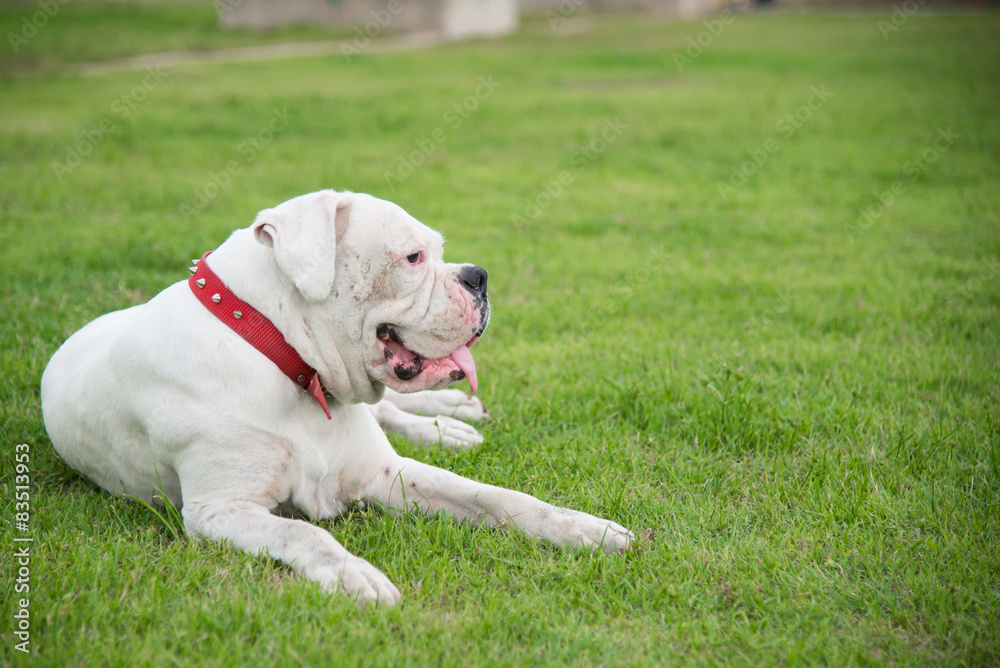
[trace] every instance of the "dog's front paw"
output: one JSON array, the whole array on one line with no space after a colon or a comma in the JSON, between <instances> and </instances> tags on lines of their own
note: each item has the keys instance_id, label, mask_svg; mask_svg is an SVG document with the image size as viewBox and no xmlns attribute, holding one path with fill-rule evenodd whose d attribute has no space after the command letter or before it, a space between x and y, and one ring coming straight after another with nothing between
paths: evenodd
<instances>
[{"instance_id":1,"label":"dog's front paw","mask_svg":"<svg viewBox=\"0 0 1000 668\"><path fill-rule=\"evenodd\" d=\"M436 412L445 415L467 422L477 422L489 419L489 414L481 400L477 397L468 395L460 389L447 389L433 392L433 400L439 404Z\"/></svg>"},{"instance_id":2,"label":"dog's front paw","mask_svg":"<svg viewBox=\"0 0 1000 668\"><path fill-rule=\"evenodd\" d=\"M634 534L624 527L616 523L580 512L570 511L574 514L567 523L565 533L561 542L568 546L581 546L590 547L595 550L600 547L611 554L625 552L630 548L635 540Z\"/></svg>"},{"instance_id":3,"label":"dog's front paw","mask_svg":"<svg viewBox=\"0 0 1000 668\"><path fill-rule=\"evenodd\" d=\"M393 431L401 433L408 439L417 444L428 445L440 444L446 447L459 449L466 448L481 444L484 438L475 428L459 420L439 414L436 418L409 415L405 422L397 425Z\"/></svg>"},{"instance_id":4,"label":"dog's front paw","mask_svg":"<svg viewBox=\"0 0 1000 668\"><path fill-rule=\"evenodd\" d=\"M483 403L478 397L466 395L463 402L457 406L451 415L458 419L469 422L477 422L489 420L489 414Z\"/></svg>"},{"instance_id":5,"label":"dog's front paw","mask_svg":"<svg viewBox=\"0 0 1000 668\"><path fill-rule=\"evenodd\" d=\"M485 438L473 427L460 420L440 415L431 420L435 433L430 434L431 438L425 440L437 442L446 447L455 448L465 448L481 444Z\"/></svg>"},{"instance_id":6,"label":"dog's front paw","mask_svg":"<svg viewBox=\"0 0 1000 668\"><path fill-rule=\"evenodd\" d=\"M393 606L401 600L401 593L386 576L368 562L358 557L350 556L339 569L332 567L319 578L324 589L329 592L340 591L355 600L359 609L370 605L378 605Z\"/></svg>"}]
</instances>

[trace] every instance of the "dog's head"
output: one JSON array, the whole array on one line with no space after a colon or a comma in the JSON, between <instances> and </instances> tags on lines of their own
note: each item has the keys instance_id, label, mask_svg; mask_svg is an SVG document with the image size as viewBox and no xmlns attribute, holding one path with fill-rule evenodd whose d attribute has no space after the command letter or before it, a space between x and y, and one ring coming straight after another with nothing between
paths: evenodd
<instances>
[{"instance_id":1,"label":"dog's head","mask_svg":"<svg viewBox=\"0 0 1000 668\"><path fill-rule=\"evenodd\" d=\"M444 263L442 235L422 224L393 203L362 194L327 190L301 196L259 213L251 228L258 242L271 249L275 265L294 294L291 302L301 313L301 327L314 350L298 352L319 371L325 387L340 400L377 400L385 386L404 393L439 388L467 377L474 392L477 384L475 364L469 349L485 331L490 314L485 271L474 265Z\"/></svg>"}]
</instances>

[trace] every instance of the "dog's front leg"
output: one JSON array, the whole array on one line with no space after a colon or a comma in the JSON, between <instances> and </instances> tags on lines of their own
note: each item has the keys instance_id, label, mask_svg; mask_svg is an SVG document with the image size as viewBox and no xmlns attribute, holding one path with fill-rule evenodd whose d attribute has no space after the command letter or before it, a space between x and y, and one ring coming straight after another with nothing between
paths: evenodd
<instances>
[{"instance_id":1,"label":"dog's front leg","mask_svg":"<svg viewBox=\"0 0 1000 668\"><path fill-rule=\"evenodd\" d=\"M417 415L432 416L444 415L466 422L477 422L489 419L489 415L479 397L470 396L458 389L430 390L409 394L403 394L386 388L382 401L391 403L402 410Z\"/></svg>"},{"instance_id":2,"label":"dog's front leg","mask_svg":"<svg viewBox=\"0 0 1000 668\"><path fill-rule=\"evenodd\" d=\"M189 533L208 537L217 541L227 540L237 548L256 555L268 555L291 567L295 572L319 583L327 592L342 591L357 601L359 607L372 603L392 605L401 600L400 592L387 577L366 561L351 554L325 530L303 521L284 518L273 515L263 506L247 501L226 500L202 501L195 498L189 501L185 499L182 511L185 527Z\"/></svg>"},{"instance_id":3,"label":"dog's front leg","mask_svg":"<svg viewBox=\"0 0 1000 668\"><path fill-rule=\"evenodd\" d=\"M440 444L447 447L456 448L468 447L482 443L484 439L475 428L457 419L441 415L434 417L426 417L408 413L386 399L377 404L367 406L380 425L387 432L398 434L418 444Z\"/></svg>"},{"instance_id":4,"label":"dog's front leg","mask_svg":"<svg viewBox=\"0 0 1000 668\"><path fill-rule=\"evenodd\" d=\"M416 507L425 514L434 514L441 510L461 521L490 526L505 526L517 529L529 535L546 539L558 545L600 547L611 553L625 551L634 539L633 534L619 524L581 512L553 506L524 493L476 482L441 469L407 458L400 458L386 472L395 471L395 475L385 475L371 484L363 494L367 499L377 501L392 513Z\"/></svg>"}]
</instances>

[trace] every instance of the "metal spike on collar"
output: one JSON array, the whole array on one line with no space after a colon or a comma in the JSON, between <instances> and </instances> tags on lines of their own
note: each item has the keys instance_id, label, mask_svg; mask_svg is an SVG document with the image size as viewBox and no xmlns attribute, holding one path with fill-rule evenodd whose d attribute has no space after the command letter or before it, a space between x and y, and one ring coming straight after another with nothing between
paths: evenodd
<instances>
[{"instance_id":1,"label":"metal spike on collar","mask_svg":"<svg viewBox=\"0 0 1000 668\"><path fill-rule=\"evenodd\" d=\"M200 260L198 259L191 259L192 265L196 265L198 264Z\"/></svg>"},{"instance_id":2,"label":"metal spike on collar","mask_svg":"<svg viewBox=\"0 0 1000 668\"><path fill-rule=\"evenodd\" d=\"M218 292L211 297L212 302L216 304L220 303L221 299L221 296Z\"/></svg>"},{"instance_id":3,"label":"metal spike on collar","mask_svg":"<svg viewBox=\"0 0 1000 668\"><path fill-rule=\"evenodd\" d=\"M196 273L197 273L197 267L195 266L189 267L189 271L192 275Z\"/></svg>"},{"instance_id":4,"label":"metal spike on collar","mask_svg":"<svg viewBox=\"0 0 1000 668\"><path fill-rule=\"evenodd\" d=\"M239 319L243 316L242 311L238 310L237 310L233 312L233 316L235 319Z\"/></svg>"},{"instance_id":5,"label":"metal spike on collar","mask_svg":"<svg viewBox=\"0 0 1000 668\"><path fill-rule=\"evenodd\" d=\"M205 278L201 278L197 280L196 281L196 285L197 284L199 288L204 288L206 284L206 280Z\"/></svg>"}]
</instances>

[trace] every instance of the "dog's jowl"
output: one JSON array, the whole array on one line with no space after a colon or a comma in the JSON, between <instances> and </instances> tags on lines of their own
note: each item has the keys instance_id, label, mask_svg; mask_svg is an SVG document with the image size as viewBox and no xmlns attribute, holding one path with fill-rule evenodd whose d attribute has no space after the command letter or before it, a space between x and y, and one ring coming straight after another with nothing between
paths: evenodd
<instances>
[{"instance_id":1,"label":"dog's jowl","mask_svg":"<svg viewBox=\"0 0 1000 668\"><path fill-rule=\"evenodd\" d=\"M328 532L313 524L271 512L290 505L314 519L338 516L354 501L375 501L392 513L406 506L432 514L442 510L459 520L488 525L505 524L560 545L583 545L615 552L627 549L634 537L621 525L583 513L551 506L528 495L472 481L396 454L381 426L414 438L463 447L483 440L469 422L487 417L481 403L460 391L441 388L466 378L474 393L478 381L472 348L488 326L490 310L486 272L478 267L444 262L442 237L393 204L364 194L325 191L304 195L261 212L254 222L195 263L190 274L146 303L100 317L72 336L54 355L42 377L42 406L46 428L60 457L106 490L153 501L164 495L181 509L186 530L278 559L330 591L341 590L361 603L396 603L401 595L389 579L366 561L347 552Z\"/></svg>"}]
</instances>

